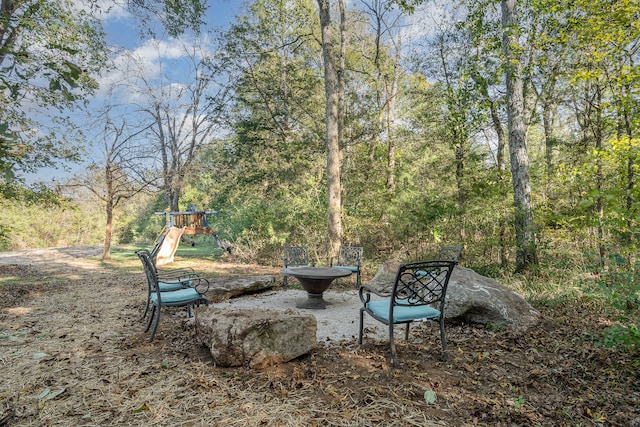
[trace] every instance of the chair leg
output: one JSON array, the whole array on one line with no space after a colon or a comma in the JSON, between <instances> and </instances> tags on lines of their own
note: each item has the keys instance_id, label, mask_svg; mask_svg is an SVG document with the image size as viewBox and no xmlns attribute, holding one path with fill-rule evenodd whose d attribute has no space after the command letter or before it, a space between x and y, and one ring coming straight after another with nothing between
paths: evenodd
<instances>
[{"instance_id":1,"label":"chair leg","mask_svg":"<svg viewBox=\"0 0 640 427\"><path fill-rule=\"evenodd\" d=\"M406 323L405 336L405 341L408 341L409 339L409 331L411 322L407 322L409 323Z\"/></svg>"},{"instance_id":2,"label":"chair leg","mask_svg":"<svg viewBox=\"0 0 640 427\"><path fill-rule=\"evenodd\" d=\"M362 308L361 307L360 312L359 333L358 344L361 345L363 341L363 325L364 309Z\"/></svg>"},{"instance_id":3,"label":"chair leg","mask_svg":"<svg viewBox=\"0 0 640 427\"><path fill-rule=\"evenodd\" d=\"M441 318L439 324L440 322L440 336L442 345L443 353L443 357L444 361L447 361L448 359L447 349L446 342L444 326L444 318Z\"/></svg>"},{"instance_id":4,"label":"chair leg","mask_svg":"<svg viewBox=\"0 0 640 427\"><path fill-rule=\"evenodd\" d=\"M150 328L152 322L156 312L156 307L154 304L151 309L151 311L149 315L149 318L146 325L145 332L148 332Z\"/></svg>"},{"instance_id":5,"label":"chair leg","mask_svg":"<svg viewBox=\"0 0 640 427\"><path fill-rule=\"evenodd\" d=\"M157 309L157 311L156 318L154 326L150 336L149 342L152 342L153 340L159 324L161 311L159 306Z\"/></svg>"},{"instance_id":6,"label":"chair leg","mask_svg":"<svg viewBox=\"0 0 640 427\"><path fill-rule=\"evenodd\" d=\"M392 360L392 365L395 369L399 367L397 360L397 353L395 345L394 336L394 325L393 323L389 323L389 335L391 352Z\"/></svg>"},{"instance_id":7,"label":"chair leg","mask_svg":"<svg viewBox=\"0 0 640 427\"><path fill-rule=\"evenodd\" d=\"M356 273L356 289L359 289L361 282L361 278L360 271L359 269Z\"/></svg>"},{"instance_id":8,"label":"chair leg","mask_svg":"<svg viewBox=\"0 0 640 427\"><path fill-rule=\"evenodd\" d=\"M283 281L284 290L285 289L289 288L288 287L288 276L284 276Z\"/></svg>"},{"instance_id":9,"label":"chair leg","mask_svg":"<svg viewBox=\"0 0 640 427\"><path fill-rule=\"evenodd\" d=\"M144 320L149 311L149 309L150 301L148 297L147 299L143 313L140 319L141 321Z\"/></svg>"}]
</instances>

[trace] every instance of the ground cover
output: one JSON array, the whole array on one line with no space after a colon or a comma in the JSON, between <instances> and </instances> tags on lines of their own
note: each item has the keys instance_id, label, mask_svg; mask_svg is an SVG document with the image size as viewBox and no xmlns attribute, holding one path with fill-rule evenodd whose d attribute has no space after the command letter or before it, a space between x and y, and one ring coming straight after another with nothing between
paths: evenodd
<instances>
[{"instance_id":1,"label":"ground cover","mask_svg":"<svg viewBox=\"0 0 640 427\"><path fill-rule=\"evenodd\" d=\"M150 344L139 320L144 301L144 276L133 255L117 259L111 265L83 257L82 252L67 251L32 264L0 264L0 425L143 425L388 426L392 425L449 426L640 426L640 354L629 350L599 346L603 330L617 321L615 312L602 310L587 299L535 305L542 314L540 325L527 333L515 333L497 328L479 328L466 325L447 325L450 360L441 361L437 335L429 326L415 327L409 345L399 340L400 370L388 368L388 343L370 340L360 347L355 341L323 342L308 355L285 364L261 370L218 368L195 336L193 326L184 320L184 312L175 310L163 318L156 340ZM208 275L274 274L280 267L235 264L229 260L187 260Z\"/></svg>"}]
</instances>

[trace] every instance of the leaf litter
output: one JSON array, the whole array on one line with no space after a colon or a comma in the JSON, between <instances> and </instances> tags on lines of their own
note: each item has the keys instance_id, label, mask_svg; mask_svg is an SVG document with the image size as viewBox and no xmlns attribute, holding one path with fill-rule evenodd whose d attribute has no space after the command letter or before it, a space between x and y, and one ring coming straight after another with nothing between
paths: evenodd
<instances>
[{"instance_id":1,"label":"leaf litter","mask_svg":"<svg viewBox=\"0 0 640 427\"><path fill-rule=\"evenodd\" d=\"M104 268L99 262L76 257L71 263L40 262L29 265L0 265L0 278L20 278L0 287L0 426L79 425L364 426L640 426L640 354L597 346L592 338L602 334L602 321L608 314L592 312L593 306L536 307L544 316L539 325L526 333L490 330L462 324L447 324L448 362L441 361L438 335L429 324L414 325L409 343L397 340L401 369L390 369L388 342L368 339L361 347L354 341L322 342L308 355L287 363L263 369L219 368L196 336L193 325L182 310L166 310L156 338L151 344L140 320L145 296L144 275L141 271ZM265 274L255 266L234 265L214 260L208 272L217 270L223 274Z\"/></svg>"}]
</instances>

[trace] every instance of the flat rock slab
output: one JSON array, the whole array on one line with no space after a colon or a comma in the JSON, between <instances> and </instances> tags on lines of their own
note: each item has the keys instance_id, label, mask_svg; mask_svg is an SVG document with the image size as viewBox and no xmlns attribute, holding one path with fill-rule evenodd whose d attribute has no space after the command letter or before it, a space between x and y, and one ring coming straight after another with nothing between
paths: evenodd
<instances>
[{"instance_id":1,"label":"flat rock slab","mask_svg":"<svg viewBox=\"0 0 640 427\"><path fill-rule=\"evenodd\" d=\"M208 347L216 363L223 367L244 366L259 368L284 363L307 353L317 345L317 323L314 316L294 310L226 309L208 306L195 309L195 319L197 335L203 344Z\"/></svg>"},{"instance_id":2,"label":"flat rock slab","mask_svg":"<svg viewBox=\"0 0 640 427\"><path fill-rule=\"evenodd\" d=\"M260 292L274 287L276 282L274 275L266 275L262 276L230 277L219 277L209 279L210 287L206 294L210 302L220 302L230 298L245 294Z\"/></svg>"}]
</instances>

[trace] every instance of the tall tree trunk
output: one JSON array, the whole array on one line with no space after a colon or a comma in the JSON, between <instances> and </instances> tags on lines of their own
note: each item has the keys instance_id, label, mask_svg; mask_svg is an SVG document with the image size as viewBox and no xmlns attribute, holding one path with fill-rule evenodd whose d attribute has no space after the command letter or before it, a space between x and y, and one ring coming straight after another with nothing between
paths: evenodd
<instances>
[{"instance_id":1,"label":"tall tree trunk","mask_svg":"<svg viewBox=\"0 0 640 427\"><path fill-rule=\"evenodd\" d=\"M593 131L594 135L595 149L597 153L596 168L595 172L597 196L595 205L597 216L597 224L598 250L600 258L600 265L602 269L605 264L605 260L606 250L604 242L604 202L602 192L604 180L603 175L603 167L601 155L603 140L603 124L602 105L602 89L599 81L596 86L595 113L596 114L594 127Z\"/></svg>"},{"instance_id":2,"label":"tall tree trunk","mask_svg":"<svg viewBox=\"0 0 640 427\"><path fill-rule=\"evenodd\" d=\"M111 202L107 202L106 209L106 224L104 244L103 249L102 260L107 261L111 260L110 251L111 242L112 238L113 214L113 207Z\"/></svg>"},{"instance_id":3,"label":"tall tree trunk","mask_svg":"<svg viewBox=\"0 0 640 427\"><path fill-rule=\"evenodd\" d=\"M346 147L344 139L344 123L346 114L345 93L345 77L344 73L345 69L346 53L346 12L344 0L338 0L340 15L340 45L339 64L336 71L337 72L338 92L338 135L340 147L344 151Z\"/></svg>"},{"instance_id":4,"label":"tall tree trunk","mask_svg":"<svg viewBox=\"0 0 640 427\"><path fill-rule=\"evenodd\" d=\"M386 84L387 88L387 121L388 151L386 189L392 194L395 190L395 184L396 131L396 108L399 85L399 72L400 48L398 45L396 52L393 73L389 89L389 83Z\"/></svg>"},{"instance_id":5,"label":"tall tree trunk","mask_svg":"<svg viewBox=\"0 0 640 427\"><path fill-rule=\"evenodd\" d=\"M395 180L396 135L395 122L395 94L389 100L387 119L388 121L387 125L388 137L388 149L387 168L386 173L387 177L386 182L386 188L389 193L394 193L396 185ZM394 76L394 84L398 84Z\"/></svg>"},{"instance_id":6,"label":"tall tree trunk","mask_svg":"<svg viewBox=\"0 0 640 427\"><path fill-rule=\"evenodd\" d=\"M505 147L505 138L504 129L498 113L498 109L495 102L489 97L486 85L483 85L483 92L489 104L490 113L492 121L497 137L497 145L496 166L498 170L498 183L500 190L505 186L505 172L506 168L504 155ZM506 268L508 264L507 239L508 223L507 219L508 215L506 207L503 207L503 214L499 224L499 245L501 266Z\"/></svg>"},{"instance_id":7,"label":"tall tree trunk","mask_svg":"<svg viewBox=\"0 0 640 427\"><path fill-rule=\"evenodd\" d=\"M111 259L110 254L110 250L112 235L113 212L114 208L114 181L113 166L111 162L111 154L108 152L105 164L105 179L106 193L104 201L105 201L106 223L104 244L103 249L102 260L107 261Z\"/></svg>"},{"instance_id":8,"label":"tall tree trunk","mask_svg":"<svg viewBox=\"0 0 640 427\"><path fill-rule=\"evenodd\" d=\"M503 37L502 43L506 64L506 79L509 146L514 197L516 244L516 262L515 271L520 272L538 264L535 237L529 173L529 162L526 144L526 127L524 113L524 103L522 71L519 49L518 33L519 25L516 7L516 0L501 0Z\"/></svg>"},{"instance_id":9,"label":"tall tree trunk","mask_svg":"<svg viewBox=\"0 0 640 427\"><path fill-rule=\"evenodd\" d=\"M343 234L341 190L341 168L339 138L339 80L336 65L330 14L330 0L317 0L319 8L319 14L322 38L322 45L324 66L326 109L326 154L327 164L326 168L327 178L328 218L327 217L328 256L331 257L337 253L342 242Z\"/></svg>"}]
</instances>

